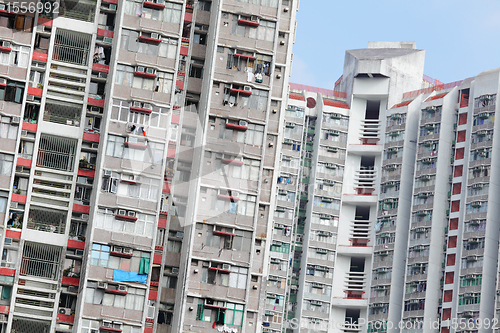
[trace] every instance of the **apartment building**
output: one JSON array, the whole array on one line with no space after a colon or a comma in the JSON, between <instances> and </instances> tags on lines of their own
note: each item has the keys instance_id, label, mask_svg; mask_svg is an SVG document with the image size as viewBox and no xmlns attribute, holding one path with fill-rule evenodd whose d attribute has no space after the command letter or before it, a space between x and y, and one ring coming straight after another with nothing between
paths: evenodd
<instances>
[{"instance_id":1,"label":"apartment building","mask_svg":"<svg viewBox=\"0 0 500 333\"><path fill-rule=\"evenodd\" d=\"M267 284L269 241L278 174L281 133L295 31L296 0L228 0L222 1L106 0L64 1L43 1L44 12L23 14L5 3L0 3L0 108L2 125L0 132L2 241L0 319L0 332L205 332L214 328L229 332L261 332Z\"/></svg>"},{"instance_id":2,"label":"apartment building","mask_svg":"<svg viewBox=\"0 0 500 333\"><path fill-rule=\"evenodd\" d=\"M444 84L423 75L424 51L418 50L412 42L371 42L367 49L346 51L343 76L337 81L334 90L291 84L284 124L280 173L273 226L268 283L268 303L265 310L264 331L278 332L284 327L296 332L394 332L398 331L439 332L484 332L493 330L492 323L498 319L497 283L498 227L495 221L496 184L493 130L500 70L491 70L462 81Z\"/></svg>"}]
</instances>

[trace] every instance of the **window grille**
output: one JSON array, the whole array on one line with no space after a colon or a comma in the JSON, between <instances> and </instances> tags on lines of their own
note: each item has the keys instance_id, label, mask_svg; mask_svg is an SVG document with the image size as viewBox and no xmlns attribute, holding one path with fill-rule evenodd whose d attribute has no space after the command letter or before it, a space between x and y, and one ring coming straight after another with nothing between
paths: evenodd
<instances>
[{"instance_id":1,"label":"window grille","mask_svg":"<svg viewBox=\"0 0 500 333\"><path fill-rule=\"evenodd\" d=\"M32 206L30 209L28 219L27 228L41 231L61 234L65 233L65 228L67 216L66 212Z\"/></svg>"},{"instance_id":2,"label":"window grille","mask_svg":"<svg viewBox=\"0 0 500 333\"><path fill-rule=\"evenodd\" d=\"M49 333L50 329L51 323L50 321L46 321L36 320L32 318L26 318L14 317L12 323L11 333L29 333L33 332L42 333Z\"/></svg>"},{"instance_id":3,"label":"window grille","mask_svg":"<svg viewBox=\"0 0 500 333\"><path fill-rule=\"evenodd\" d=\"M73 139L59 137L43 134L41 135L37 161L37 166L64 171L73 171L74 165L77 142L77 140Z\"/></svg>"},{"instance_id":4,"label":"window grille","mask_svg":"<svg viewBox=\"0 0 500 333\"><path fill-rule=\"evenodd\" d=\"M61 254L61 247L31 242L26 242L24 246L20 271L20 275L25 276L34 276L53 280L57 280L58 276ZM42 332L42 330L33 330L25 332ZM25 331L17 331L21 333Z\"/></svg>"},{"instance_id":5,"label":"window grille","mask_svg":"<svg viewBox=\"0 0 500 333\"><path fill-rule=\"evenodd\" d=\"M57 28L53 54L53 60L79 65L86 66L88 63L92 35L80 33Z\"/></svg>"}]
</instances>

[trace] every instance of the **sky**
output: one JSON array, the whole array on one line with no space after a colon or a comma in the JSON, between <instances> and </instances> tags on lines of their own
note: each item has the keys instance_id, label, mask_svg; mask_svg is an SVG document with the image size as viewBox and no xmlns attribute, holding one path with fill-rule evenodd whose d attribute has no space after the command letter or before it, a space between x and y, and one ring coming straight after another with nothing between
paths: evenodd
<instances>
[{"instance_id":1,"label":"sky","mask_svg":"<svg viewBox=\"0 0 500 333\"><path fill-rule=\"evenodd\" d=\"M293 47L293 64L290 82L304 84L324 88L333 89L335 81L342 75L345 50L366 48L369 41L415 41L417 49L426 49L424 74L445 83L453 82L477 75L483 71L500 67L500 0L423 0L417 1L395 0L301 0L297 18L297 30L295 43Z\"/></svg>"}]
</instances>

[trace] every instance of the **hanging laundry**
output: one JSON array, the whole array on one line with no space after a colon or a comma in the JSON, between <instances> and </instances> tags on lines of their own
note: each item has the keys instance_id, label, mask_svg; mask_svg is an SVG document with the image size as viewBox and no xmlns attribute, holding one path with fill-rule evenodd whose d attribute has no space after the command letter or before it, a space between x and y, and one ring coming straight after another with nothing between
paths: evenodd
<instances>
[{"instance_id":1,"label":"hanging laundry","mask_svg":"<svg viewBox=\"0 0 500 333\"><path fill-rule=\"evenodd\" d=\"M252 82L254 78L254 74L250 71L248 71L247 74L247 82Z\"/></svg>"},{"instance_id":2,"label":"hanging laundry","mask_svg":"<svg viewBox=\"0 0 500 333\"><path fill-rule=\"evenodd\" d=\"M141 16L142 16L142 5L137 5L136 10L136 15Z\"/></svg>"},{"instance_id":3,"label":"hanging laundry","mask_svg":"<svg viewBox=\"0 0 500 333\"><path fill-rule=\"evenodd\" d=\"M263 79L263 77L262 73L259 73L255 74L255 82L260 83L262 83Z\"/></svg>"},{"instance_id":4,"label":"hanging laundry","mask_svg":"<svg viewBox=\"0 0 500 333\"><path fill-rule=\"evenodd\" d=\"M258 73L262 73L263 65L261 64L257 64L256 69L256 71L254 72Z\"/></svg>"},{"instance_id":5,"label":"hanging laundry","mask_svg":"<svg viewBox=\"0 0 500 333\"><path fill-rule=\"evenodd\" d=\"M269 64L270 63L266 62L263 65L263 72L265 75L269 75Z\"/></svg>"}]
</instances>

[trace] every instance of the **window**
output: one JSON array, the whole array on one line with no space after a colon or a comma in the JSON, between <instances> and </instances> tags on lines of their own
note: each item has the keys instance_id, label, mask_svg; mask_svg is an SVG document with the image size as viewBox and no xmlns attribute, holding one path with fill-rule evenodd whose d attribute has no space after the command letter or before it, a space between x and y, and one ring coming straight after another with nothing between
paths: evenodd
<instances>
[{"instance_id":1,"label":"window","mask_svg":"<svg viewBox=\"0 0 500 333\"><path fill-rule=\"evenodd\" d=\"M146 289L143 289L131 287L127 287L127 295L118 295L110 293L106 293L104 289L99 289L97 282L89 281L85 293L85 302L87 303L108 306L118 308L140 311L144 310L144 304L146 292Z\"/></svg>"},{"instance_id":2,"label":"window","mask_svg":"<svg viewBox=\"0 0 500 333\"><path fill-rule=\"evenodd\" d=\"M211 1L199 0L198 3L198 9L204 11L210 11L211 7Z\"/></svg>"},{"instance_id":3,"label":"window","mask_svg":"<svg viewBox=\"0 0 500 333\"><path fill-rule=\"evenodd\" d=\"M161 37L161 43L157 44L147 43L139 41L140 32L132 30L124 29L122 30L121 49L129 51L143 54L152 55L165 58L175 59L175 55L178 47L178 40L171 38Z\"/></svg>"},{"instance_id":4,"label":"window","mask_svg":"<svg viewBox=\"0 0 500 333\"><path fill-rule=\"evenodd\" d=\"M12 171L13 165L14 157L15 156L6 154L0 153L0 175L6 176L10 176Z\"/></svg>"},{"instance_id":5,"label":"window","mask_svg":"<svg viewBox=\"0 0 500 333\"><path fill-rule=\"evenodd\" d=\"M258 27L254 27L242 25L241 26L238 22L239 19L251 20L251 18L237 15L233 15L231 34L248 38L266 41L273 42L276 28L276 22L268 21L264 20L260 20Z\"/></svg>"},{"instance_id":6,"label":"window","mask_svg":"<svg viewBox=\"0 0 500 333\"><path fill-rule=\"evenodd\" d=\"M170 94L172 91L173 79L174 75L172 73L162 72L157 72L157 84L155 90L157 92L166 93Z\"/></svg>"},{"instance_id":7,"label":"window","mask_svg":"<svg viewBox=\"0 0 500 333\"><path fill-rule=\"evenodd\" d=\"M169 252L180 253L182 248L182 241L170 240L168 240L167 245L167 251Z\"/></svg>"},{"instance_id":8,"label":"window","mask_svg":"<svg viewBox=\"0 0 500 333\"><path fill-rule=\"evenodd\" d=\"M125 147L125 138L123 137L112 135L108 135L108 142L106 150L106 155L119 158L135 160L136 161L142 161L148 163L157 164L161 164L163 157L164 147L164 143L157 143L150 141L147 142L147 149L138 149L127 147Z\"/></svg>"},{"instance_id":9,"label":"window","mask_svg":"<svg viewBox=\"0 0 500 333\"><path fill-rule=\"evenodd\" d=\"M0 27L4 27L10 29L21 30L25 32L31 32L33 27L34 18L31 16L26 16L19 13L16 14L7 16L0 16Z\"/></svg>"},{"instance_id":10,"label":"window","mask_svg":"<svg viewBox=\"0 0 500 333\"><path fill-rule=\"evenodd\" d=\"M24 94L24 90L25 84L23 83L8 80L6 85L5 88L0 88L0 100L4 100L10 102L18 103L22 103L23 96Z\"/></svg>"},{"instance_id":11,"label":"window","mask_svg":"<svg viewBox=\"0 0 500 333\"><path fill-rule=\"evenodd\" d=\"M5 213L6 211L7 204L8 198L9 193L6 191L0 191L0 213ZM2 154L0 154L0 159L1 157Z\"/></svg>"},{"instance_id":12,"label":"window","mask_svg":"<svg viewBox=\"0 0 500 333\"><path fill-rule=\"evenodd\" d=\"M144 214L140 213L136 214L137 219L135 222L117 219L115 218L116 210L101 208L99 208L97 214L95 222L96 223L96 227L108 230L133 234L142 235L149 237L153 237L155 222L155 215Z\"/></svg>"},{"instance_id":13,"label":"window","mask_svg":"<svg viewBox=\"0 0 500 333\"><path fill-rule=\"evenodd\" d=\"M263 142L264 134L264 126L260 125L253 124L249 124L247 125L248 129L245 131L237 131L237 136L236 141L242 143L258 146L262 146Z\"/></svg>"},{"instance_id":14,"label":"window","mask_svg":"<svg viewBox=\"0 0 500 333\"><path fill-rule=\"evenodd\" d=\"M189 76L192 77L202 79L203 77L203 65L191 64L190 67Z\"/></svg>"},{"instance_id":15,"label":"window","mask_svg":"<svg viewBox=\"0 0 500 333\"><path fill-rule=\"evenodd\" d=\"M149 8L142 6L143 2L142 0L128 0L124 1L125 9L124 7L125 14L134 16L138 15L144 18L177 24L179 24L181 20L182 5L174 3L168 2L164 2L165 6L164 10L158 9Z\"/></svg>"},{"instance_id":16,"label":"window","mask_svg":"<svg viewBox=\"0 0 500 333\"><path fill-rule=\"evenodd\" d=\"M244 310L244 305L226 302L219 301L215 301L210 299L199 299L197 310L196 319L199 320L209 322L214 322L219 325L242 326ZM214 305L214 308L209 307Z\"/></svg>"},{"instance_id":17,"label":"window","mask_svg":"<svg viewBox=\"0 0 500 333\"><path fill-rule=\"evenodd\" d=\"M319 207L338 210L340 209L340 200L336 199L332 199L324 197L314 196L313 205L313 207Z\"/></svg>"},{"instance_id":18,"label":"window","mask_svg":"<svg viewBox=\"0 0 500 333\"><path fill-rule=\"evenodd\" d=\"M10 49L11 47L11 52L4 52L0 53L0 64L8 66L14 66L23 68L27 68L29 60L30 47L22 46L11 44Z\"/></svg>"}]
</instances>

